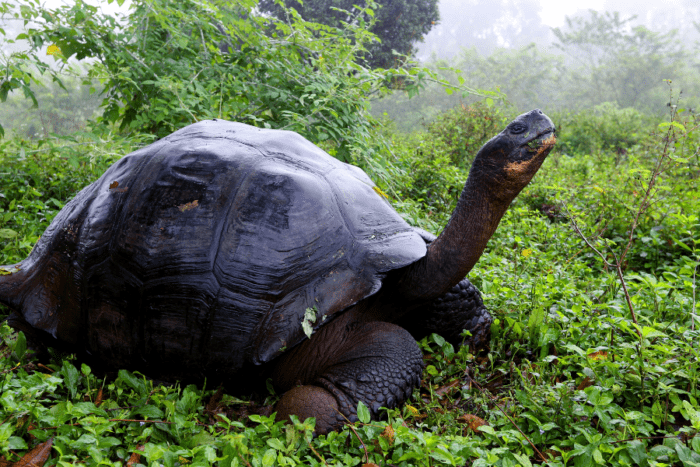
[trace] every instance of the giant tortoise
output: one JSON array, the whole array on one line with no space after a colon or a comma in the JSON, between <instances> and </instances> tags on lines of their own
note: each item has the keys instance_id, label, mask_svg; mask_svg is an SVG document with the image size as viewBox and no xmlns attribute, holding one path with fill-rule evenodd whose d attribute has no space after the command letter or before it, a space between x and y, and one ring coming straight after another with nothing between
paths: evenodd
<instances>
[{"instance_id":1,"label":"giant tortoise","mask_svg":"<svg viewBox=\"0 0 700 467\"><path fill-rule=\"evenodd\" d=\"M315 416L318 434L340 427L345 419L355 420L357 401L363 401L377 418L381 407L394 407L405 402L420 379L423 358L414 338L433 330L458 339L462 328L473 332L472 345L488 341L491 319L475 289L464 278L478 260L508 206L537 171L556 141L553 122L538 109L518 117L479 150L453 215L438 238L405 223L363 171L335 159L296 133L258 128L222 120L197 122L119 160L96 181L82 190L56 216L27 259L0 272L0 301L13 309L8 322L43 346L61 346L102 367L136 369L156 379L223 383L231 391L244 391L269 377L283 395L277 406L278 416Z\"/></svg>"}]
</instances>

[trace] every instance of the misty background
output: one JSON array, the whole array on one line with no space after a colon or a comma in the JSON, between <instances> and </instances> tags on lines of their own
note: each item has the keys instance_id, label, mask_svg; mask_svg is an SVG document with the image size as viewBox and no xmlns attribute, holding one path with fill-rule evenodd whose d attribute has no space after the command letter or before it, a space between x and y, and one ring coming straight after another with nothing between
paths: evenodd
<instances>
[{"instance_id":1,"label":"misty background","mask_svg":"<svg viewBox=\"0 0 700 467\"><path fill-rule=\"evenodd\" d=\"M700 3L695 0L667 0L663 2L648 0L586 0L574 2L563 2L555 0L492 0L487 2L476 0L439 0L440 21L416 47L420 50L416 57L427 62L433 55L438 58L449 59L460 53L460 49L474 47L482 54L488 55L498 48L521 48L533 42L543 50L555 52L552 45L556 38L550 29L565 27L565 17L585 16L590 9L601 12L618 12L623 17L637 16L635 23L657 32L668 32L677 28L682 42L691 43L700 39L700 34L693 23L700 23Z\"/></svg>"},{"instance_id":2,"label":"misty background","mask_svg":"<svg viewBox=\"0 0 700 467\"><path fill-rule=\"evenodd\" d=\"M537 107L550 111L578 111L602 105L633 109L657 116L664 114L672 100L680 98L680 104L694 111L700 104L700 3L695 0L679 0L662 2L630 0L605 1L594 0L565 3L554 0L439 0L440 20L421 41L416 43L416 60L438 71L442 77L456 84L462 79L466 88L500 91L502 99L497 101L515 113ZM0 107L2 125L28 137L47 136L51 133L66 134L80 130L88 119L97 114L101 97L80 79L79 67L75 77L65 79L67 91L48 81L37 93L39 108L32 108L31 102L15 92ZM482 99L480 95L461 92L447 94L440 85L428 85L417 97L410 98L400 90L372 102L372 113L377 117L395 122L397 130L407 132L425 127L433 118L446 110ZM22 26L22 21L6 20L2 26L7 38L16 37ZM127 13L129 5L92 1L93 5L106 11ZM22 48L21 41L14 44L2 43L4 57ZM43 4L48 8L71 4L66 0L51 0Z\"/></svg>"},{"instance_id":3,"label":"misty background","mask_svg":"<svg viewBox=\"0 0 700 467\"><path fill-rule=\"evenodd\" d=\"M466 85L480 89L497 89L506 94L505 104L513 108L513 113L539 107L547 111L574 112L589 109L631 108L656 117L668 113L670 100L696 113L700 103L700 3L693 0L658 2L643 0L561 2L546 0L439 0L440 21L417 46L417 59L435 69L451 67L461 70ZM427 125L434 117L447 109L474 102L478 96L455 93L449 96L435 85L411 100L401 93L373 102L373 114L393 120L399 130L407 132ZM445 70L442 75L456 83L457 75Z\"/></svg>"}]
</instances>

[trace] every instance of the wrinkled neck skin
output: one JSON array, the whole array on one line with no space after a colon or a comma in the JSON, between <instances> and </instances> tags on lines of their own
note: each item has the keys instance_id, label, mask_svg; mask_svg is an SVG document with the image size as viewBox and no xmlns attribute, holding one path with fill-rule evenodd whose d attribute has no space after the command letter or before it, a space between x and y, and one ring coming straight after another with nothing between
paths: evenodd
<instances>
[{"instance_id":1,"label":"wrinkled neck skin","mask_svg":"<svg viewBox=\"0 0 700 467\"><path fill-rule=\"evenodd\" d=\"M507 196L495 196L491 188L482 183L474 182L474 177L470 176L460 197L456 207L446 227L437 239L429 245L426 256L406 269L399 281L398 286L404 296L413 301L424 301L439 297L464 278L477 262L511 202L518 193L512 193Z\"/></svg>"}]
</instances>

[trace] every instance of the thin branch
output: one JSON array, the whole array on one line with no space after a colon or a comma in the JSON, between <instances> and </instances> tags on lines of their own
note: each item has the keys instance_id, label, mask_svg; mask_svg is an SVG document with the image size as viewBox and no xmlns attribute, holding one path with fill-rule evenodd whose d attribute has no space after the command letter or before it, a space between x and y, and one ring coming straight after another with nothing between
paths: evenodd
<instances>
[{"instance_id":1,"label":"thin branch","mask_svg":"<svg viewBox=\"0 0 700 467\"><path fill-rule=\"evenodd\" d=\"M314 448L311 444L311 442L307 441L308 446L321 461L324 465L328 465L327 464L325 460Z\"/></svg>"},{"instance_id":2,"label":"thin branch","mask_svg":"<svg viewBox=\"0 0 700 467\"><path fill-rule=\"evenodd\" d=\"M351 425L347 425L355 435L358 439L365 452L365 459L366 457L365 463L369 463L369 456L367 448L365 444L361 439L358 434L353 425L349 424Z\"/></svg>"},{"instance_id":3,"label":"thin branch","mask_svg":"<svg viewBox=\"0 0 700 467\"><path fill-rule=\"evenodd\" d=\"M612 248L608 249L615 259L615 263L610 263L601 252L592 245L588 239L583 233L579 227L574 216L570 212L567 207L566 203L563 203L563 207L569 218L572 226L581 239L586 243L588 247L596 253L603 261L606 267L614 267L623 288L624 293L633 322L638 326L638 323L632 302L627 288L622 269L621 260L618 259ZM640 329L636 326L636 330L641 340L642 334Z\"/></svg>"},{"instance_id":4,"label":"thin branch","mask_svg":"<svg viewBox=\"0 0 700 467\"><path fill-rule=\"evenodd\" d=\"M542 462L547 462L547 460L543 454L539 450L530 439L518 426L515 422L507 413L497 402L496 398L485 391L477 382L472 379L471 383L477 387L481 393L490 399L494 402L496 407L501 411L516 429L528 442L539 456Z\"/></svg>"},{"instance_id":5,"label":"thin branch","mask_svg":"<svg viewBox=\"0 0 700 467\"><path fill-rule=\"evenodd\" d=\"M566 203L562 203L562 206L571 222L571 224L575 231L591 250L592 250L601 258L607 268L614 265L607 261L606 257L597 249L591 244L586 236L582 232L577 223L574 215L572 215L567 206Z\"/></svg>"},{"instance_id":6,"label":"thin branch","mask_svg":"<svg viewBox=\"0 0 700 467\"><path fill-rule=\"evenodd\" d=\"M651 196L655 186L658 177L661 172L661 167L663 163L668 158L669 150L669 144L671 140L673 126L669 126L667 132L663 151L661 155L658 159L653 171L652 176L649 182L643 198L640 204L630 229L627 244L620 258L620 262L623 262L633 242L633 235L639 223L639 219L643 213L647 210L650 204L649 199Z\"/></svg>"},{"instance_id":7,"label":"thin branch","mask_svg":"<svg viewBox=\"0 0 700 467\"><path fill-rule=\"evenodd\" d=\"M614 265L619 279L623 288L624 294L634 323L638 326L638 323L632 302L623 275L621 260L618 260L616 255L612 248L610 250L611 254L615 257L615 263ZM641 329L636 328L638 334L641 339L642 336Z\"/></svg>"}]
</instances>

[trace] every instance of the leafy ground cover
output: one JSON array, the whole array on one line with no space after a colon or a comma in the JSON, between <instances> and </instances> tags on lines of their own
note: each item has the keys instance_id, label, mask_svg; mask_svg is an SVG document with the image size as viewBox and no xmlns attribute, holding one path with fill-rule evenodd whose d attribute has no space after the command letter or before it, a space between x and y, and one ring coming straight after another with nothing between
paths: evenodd
<instances>
[{"instance_id":1,"label":"leafy ground cover","mask_svg":"<svg viewBox=\"0 0 700 467\"><path fill-rule=\"evenodd\" d=\"M474 355L466 348L456 349L436 335L422 341L426 365L421 386L406 407L388 412L386 421L370 422L368 411L358 408L361 422L331 435L312 438L312 420L275 424L271 411L276 395L266 393L246 401L216 388L160 384L125 370L103 377L69 355L55 353L50 361L36 361L27 351L25 339L3 324L0 328L0 461L54 465L214 465L229 466L324 465L585 466L589 465L700 466L700 364L700 325L696 306L697 275L700 262L700 200L697 123L683 111L649 136L643 135L618 147L596 146L552 154L537 177L512 206L470 278L479 287L495 318L491 351ZM120 156L149 141L83 134L60 140L2 140L0 148L0 265L21 261L64 203ZM410 222L436 232L443 226L468 170L450 149L461 144L431 133L397 137L382 176L384 190ZM459 123L458 116L443 120L447 132ZM484 118L484 112L471 112L466 118Z\"/></svg>"}]
</instances>

